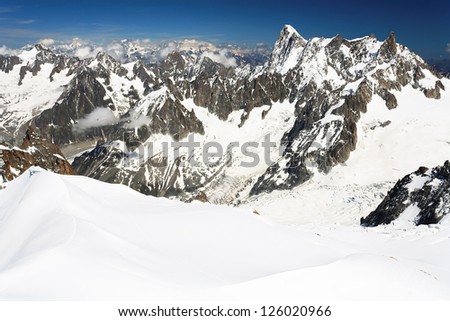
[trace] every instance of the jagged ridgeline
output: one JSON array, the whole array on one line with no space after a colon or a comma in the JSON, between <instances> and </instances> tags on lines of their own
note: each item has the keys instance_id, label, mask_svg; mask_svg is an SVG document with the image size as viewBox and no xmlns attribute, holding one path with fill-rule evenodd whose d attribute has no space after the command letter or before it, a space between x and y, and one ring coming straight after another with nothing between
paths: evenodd
<instances>
[{"instance_id":1,"label":"jagged ridgeline","mask_svg":"<svg viewBox=\"0 0 450 321\"><path fill-rule=\"evenodd\" d=\"M102 52L90 58L80 59L39 45L24 51L17 56L0 57L1 83L0 107L2 136L19 137L30 124L36 126L49 140L68 150L92 141L99 141L95 148L77 157L72 165L78 173L105 181L126 184L143 193L162 196L174 196L188 200L203 192L211 202L232 203L240 198L280 189L290 189L310 179L315 172L327 172L336 165L345 162L355 148L358 139L357 124L361 114L366 112L368 103L376 96L383 100L387 109L397 108L397 96L407 85L431 99L438 99L445 88L438 75L418 56L397 42L393 32L382 42L371 36L349 41L341 37L304 39L292 26L284 26L270 56L264 64L251 64L254 60L240 56L235 52L210 52L211 48L185 48L171 52L163 59L150 64L136 56L134 60L120 61ZM212 141L220 143L225 151L211 162L204 162L201 148L195 150L188 162L184 151L173 157L160 152L144 153L145 148L163 142L186 141L192 134L201 147ZM252 166L241 166L245 156L226 147L235 142L241 146L247 142L261 143L268 134L275 145L269 162L263 162L265 155L261 149L254 151L260 160Z\"/></svg>"}]
</instances>

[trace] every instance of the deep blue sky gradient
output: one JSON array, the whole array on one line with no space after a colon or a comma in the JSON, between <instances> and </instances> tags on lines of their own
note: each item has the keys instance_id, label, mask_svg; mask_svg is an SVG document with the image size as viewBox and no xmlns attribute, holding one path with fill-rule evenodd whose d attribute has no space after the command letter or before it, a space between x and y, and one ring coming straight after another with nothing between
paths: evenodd
<instances>
[{"instance_id":1,"label":"deep blue sky gradient","mask_svg":"<svg viewBox=\"0 0 450 321\"><path fill-rule=\"evenodd\" d=\"M259 42L273 45L284 24L291 24L306 38L318 36L330 37L339 33L346 38L354 38L374 34L380 39L385 39L391 30L396 32L398 42L403 43L426 58L435 57L450 57L449 47L450 39L450 0L407 1L366 1L292 0L264 1L244 0L212 1L178 0L158 1L143 0L103 1L87 0L53 1L1 0L0 5L0 45L19 47L46 38L65 40L77 37L99 42L105 42L115 39L181 39L185 38L224 43L246 44L252 46Z\"/></svg>"}]
</instances>

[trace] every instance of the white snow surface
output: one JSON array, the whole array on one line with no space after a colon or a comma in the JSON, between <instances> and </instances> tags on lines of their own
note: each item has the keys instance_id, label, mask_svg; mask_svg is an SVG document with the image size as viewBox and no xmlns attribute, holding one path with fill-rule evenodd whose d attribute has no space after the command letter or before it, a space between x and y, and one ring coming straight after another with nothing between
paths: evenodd
<instances>
[{"instance_id":1,"label":"white snow surface","mask_svg":"<svg viewBox=\"0 0 450 321\"><path fill-rule=\"evenodd\" d=\"M411 182L406 186L408 188L408 192L411 193L418 189L421 189L429 180L430 182L430 177L424 175L422 176L413 176L413 178Z\"/></svg>"},{"instance_id":2,"label":"white snow surface","mask_svg":"<svg viewBox=\"0 0 450 321\"><path fill-rule=\"evenodd\" d=\"M186 204L170 200L145 196L124 186L104 183L85 177L59 175L33 167L0 191L0 300L47 299L287 299L450 299L450 259L448 255L450 244L450 228L448 224L414 227L405 231L402 227L390 226L372 229L356 226L324 225L303 225L296 228L270 223L249 211L199 203Z\"/></svg>"}]
</instances>

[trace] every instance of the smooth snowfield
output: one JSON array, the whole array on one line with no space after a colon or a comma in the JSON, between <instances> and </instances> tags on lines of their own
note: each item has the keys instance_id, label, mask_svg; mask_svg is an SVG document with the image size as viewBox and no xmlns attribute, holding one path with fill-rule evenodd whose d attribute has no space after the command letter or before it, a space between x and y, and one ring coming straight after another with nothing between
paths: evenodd
<instances>
[{"instance_id":1,"label":"smooth snowfield","mask_svg":"<svg viewBox=\"0 0 450 321\"><path fill-rule=\"evenodd\" d=\"M8 184L5 190L0 191L0 298L4 300L47 299L281 299L450 299L450 221L436 226L412 228L406 231L393 226L374 229L364 229L358 226L323 226L304 225L296 228L272 224L248 211L200 203L186 204L142 195L124 186L106 184L86 177L62 176L34 168Z\"/></svg>"}]
</instances>

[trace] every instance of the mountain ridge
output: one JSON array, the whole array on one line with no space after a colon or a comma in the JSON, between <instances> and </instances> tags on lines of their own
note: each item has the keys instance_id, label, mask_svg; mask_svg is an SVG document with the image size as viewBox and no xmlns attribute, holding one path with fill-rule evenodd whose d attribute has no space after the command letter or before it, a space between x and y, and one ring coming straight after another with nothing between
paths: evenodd
<instances>
[{"instance_id":1,"label":"mountain ridge","mask_svg":"<svg viewBox=\"0 0 450 321\"><path fill-rule=\"evenodd\" d=\"M161 64L149 65L139 61L124 64L105 53L99 52L93 57L82 59L57 55L41 45L21 54L19 58L1 57L0 62L4 75L16 80L15 72L19 70L20 78L14 89L22 90L40 80L53 84L44 100L37 90L20 96L17 104L11 103L13 97L3 97L2 129L6 132L34 124L53 141L63 146L94 139L105 142L92 151L80 156L74 164L80 174L130 185L147 194L188 199L199 192L216 193L210 189L226 177L231 178L228 194L232 203L243 193L250 196L282 189L292 189L307 181L317 172L327 173L334 167L345 162L356 148L358 140L357 123L374 97L381 97L387 109L396 109L403 88L409 86L431 99L439 99L445 88L443 81L422 59L397 42L393 32L382 42L371 36L348 41L341 37L304 39L293 27L286 25L282 30L269 59L262 65L226 65L213 61L216 57L194 50L169 52ZM136 144L143 146L162 140L182 141L194 134L203 146L210 140L217 140L226 147L232 137L241 143L244 138L257 143L268 133L273 134L273 141L282 152L272 164L260 164L245 173L235 166L227 166L229 155L223 155L215 166L179 167L180 159L139 159L130 167L123 167L123 163L135 154ZM45 102L26 110L22 104L37 100ZM98 165L106 162L110 165L102 171ZM166 164L156 170L154 162ZM198 153L193 156L197 161L203 156ZM228 134L232 132L241 133L241 137ZM221 132L219 127L227 128L229 132ZM231 155L242 160L242 155ZM8 88L6 81L2 88Z\"/></svg>"}]
</instances>

